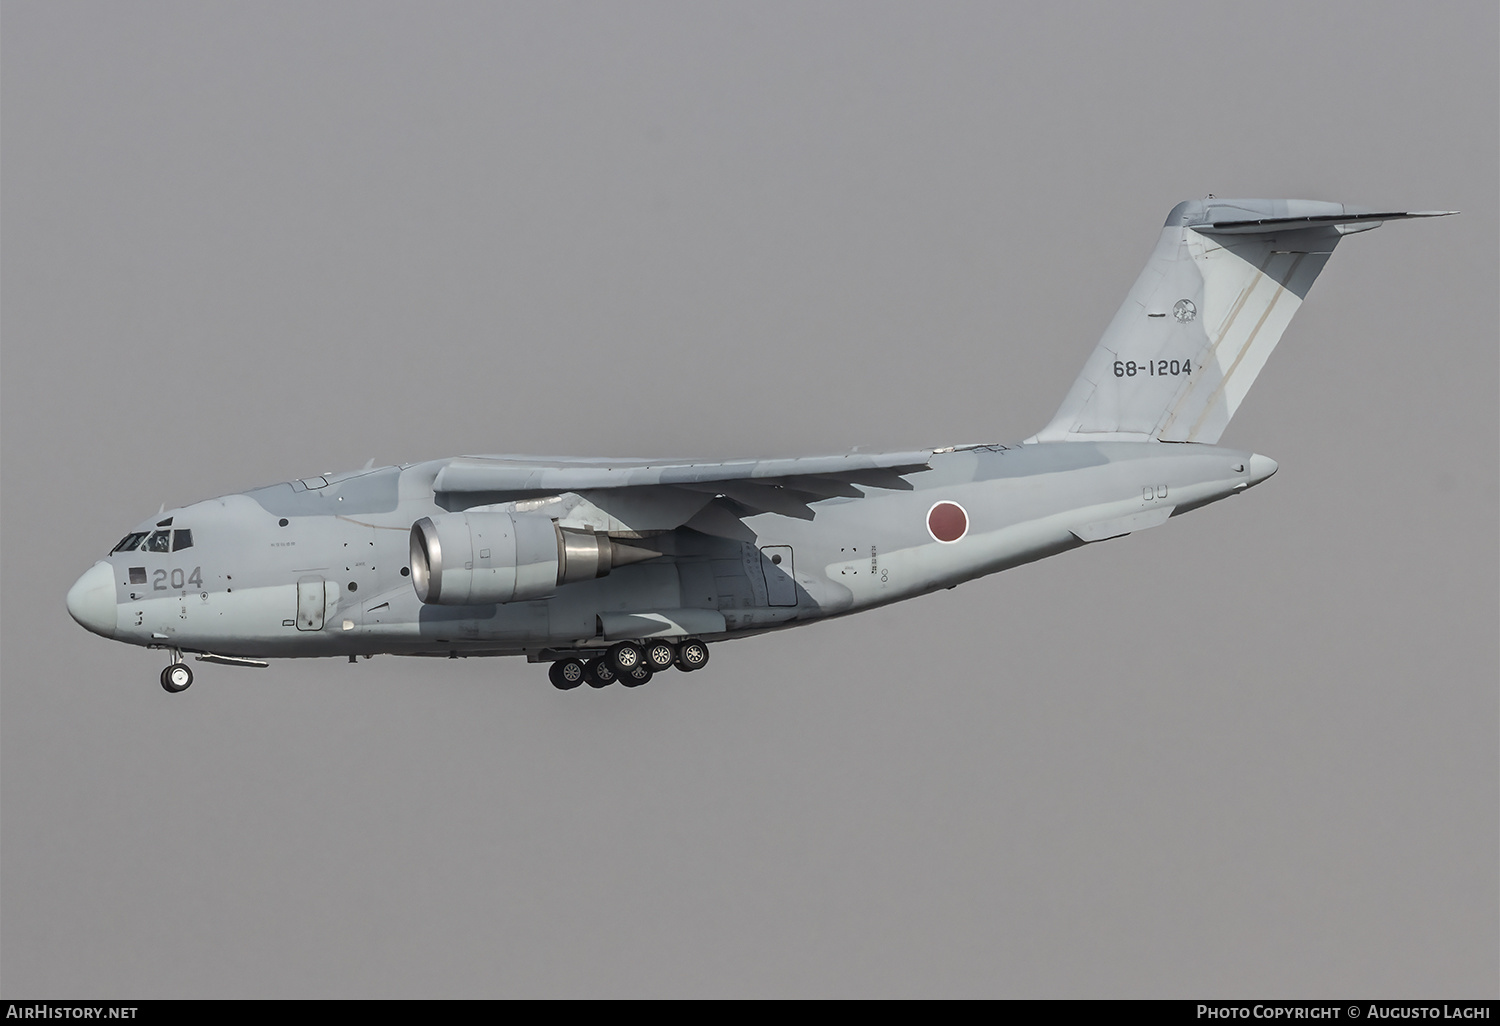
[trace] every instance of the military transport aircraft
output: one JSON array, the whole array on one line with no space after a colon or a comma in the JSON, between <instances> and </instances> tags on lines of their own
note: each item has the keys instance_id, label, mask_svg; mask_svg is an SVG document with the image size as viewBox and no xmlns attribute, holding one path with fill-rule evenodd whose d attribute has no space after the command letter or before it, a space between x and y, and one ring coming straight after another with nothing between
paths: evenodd
<instances>
[{"instance_id":1,"label":"military transport aircraft","mask_svg":"<svg viewBox=\"0 0 1500 1026\"><path fill-rule=\"evenodd\" d=\"M270 657L417 655L442 657L516 655L548 663L555 687L641 685L662 669L702 669L712 643L800 625L904 600L1074 548L1162 525L1171 517L1239 493L1273 475L1278 465L1266 456L1215 444L1341 237L1397 219L1438 216L1452 211L1378 212L1318 201L1209 199L1179 203L1171 212L1148 263L1049 424L1020 443L949 446L891 453L719 462L466 456L294 480L164 511L140 524L72 585L66 607L79 624L101 636L170 653L161 686L180 693L194 680L184 655L222 664L264 666Z\"/></svg>"}]
</instances>

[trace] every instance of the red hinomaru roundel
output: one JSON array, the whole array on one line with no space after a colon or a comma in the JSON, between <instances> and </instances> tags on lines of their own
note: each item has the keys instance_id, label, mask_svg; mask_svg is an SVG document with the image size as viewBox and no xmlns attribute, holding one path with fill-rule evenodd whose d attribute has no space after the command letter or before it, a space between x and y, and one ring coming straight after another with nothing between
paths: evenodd
<instances>
[{"instance_id":1,"label":"red hinomaru roundel","mask_svg":"<svg viewBox=\"0 0 1500 1026\"><path fill-rule=\"evenodd\" d=\"M969 523L966 511L956 503L945 501L933 505L927 514L927 527L933 538L939 542L950 543L960 540L967 532Z\"/></svg>"}]
</instances>

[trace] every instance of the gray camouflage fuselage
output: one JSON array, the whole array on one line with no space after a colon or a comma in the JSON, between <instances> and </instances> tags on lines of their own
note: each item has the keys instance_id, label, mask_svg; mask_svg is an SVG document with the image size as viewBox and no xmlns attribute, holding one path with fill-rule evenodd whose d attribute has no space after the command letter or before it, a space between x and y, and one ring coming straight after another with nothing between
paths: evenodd
<instances>
[{"instance_id":1,"label":"gray camouflage fuselage","mask_svg":"<svg viewBox=\"0 0 1500 1026\"><path fill-rule=\"evenodd\" d=\"M654 668L698 669L708 660L706 642L786 628L906 599L1077 547L1161 525L1170 517L1238 493L1275 473L1273 460L1216 443L1341 239L1398 220L1444 213L1364 210L1322 201L1207 198L1174 206L1142 273L1050 422L1022 444L965 446L891 453L725 462L470 456L284 483L166 511L142 525L76 582L66 599L73 618L97 634L174 653L161 684L179 692L193 680L180 653L221 660L389 653L436 656L523 654L550 661L556 687L646 682Z\"/></svg>"},{"instance_id":2,"label":"gray camouflage fuselage","mask_svg":"<svg viewBox=\"0 0 1500 1026\"><path fill-rule=\"evenodd\" d=\"M687 630L708 641L780 628L906 599L1073 548L1091 536L1112 537L1237 493L1271 474L1275 464L1246 452L1203 446L1111 442L969 447L931 455L931 468L903 476L910 489L862 487L863 497L837 496L810 504L811 520L766 511L743 517L721 496L709 495L685 525L638 541L663 555L615 570L606 577L563 585L546 599L461 606L424 605L410 581L408 537L414 520L447 512L446 495L431 489L446 460L343 474L317 488L293 481L166 511L136 528L149 533L170 517L172 529L191 529L193 545L177 552L121 551L104 561L113 595L113 625L103 615L91 630L134 644L245 657L327 656L361 654L479 655L554 652L599 646L627 635L602 630L601 614L687 613ZM928 511L939 502L957 503L968 516L966 533L954 542L939 541L928 528ZM299 588L303 614L315 592L319 608L299 624Z\"/></svg>"}]
</instances>

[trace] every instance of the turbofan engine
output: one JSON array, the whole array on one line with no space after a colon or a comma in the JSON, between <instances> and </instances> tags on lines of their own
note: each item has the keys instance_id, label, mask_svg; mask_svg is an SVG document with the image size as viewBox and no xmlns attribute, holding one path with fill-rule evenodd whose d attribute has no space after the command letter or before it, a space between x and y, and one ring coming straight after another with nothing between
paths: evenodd
<instances>
[{"instance_id":1,"label":"turbofan engine","mask_svg":"<svg viewBox=\"0 0 1500 1026\"><path fill-rule=\"evenodd\" d=\"M459 512L423 518L412 525L410 540L410 564L415 592L423 603L449 605L487 604L546 598L564 584L607 576L615 568L659 556L657 552L617 542L606 534L587 529L563 528L548 517L501 512Z\"/></svg>"}]
</instances>

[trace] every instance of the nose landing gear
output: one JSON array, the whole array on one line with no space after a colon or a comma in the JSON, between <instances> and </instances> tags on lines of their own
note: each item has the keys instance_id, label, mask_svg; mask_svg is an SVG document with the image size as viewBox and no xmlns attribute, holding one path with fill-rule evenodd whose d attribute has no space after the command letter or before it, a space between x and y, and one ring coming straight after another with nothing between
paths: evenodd
<instances>
[{"instance_id":1,"label":"nose landing gear","mask_svg":"<svg viewBox=\"0 0 1500 1026\"><path fill-rule=\"evenodd\" d=\"M172 661L162 672L160 678L161 685L167 692L175 694L186 690L193 683L193 674L191 668L184 663L180 651L173 649L171 653Z\"/></svg>"}]
</instances>

